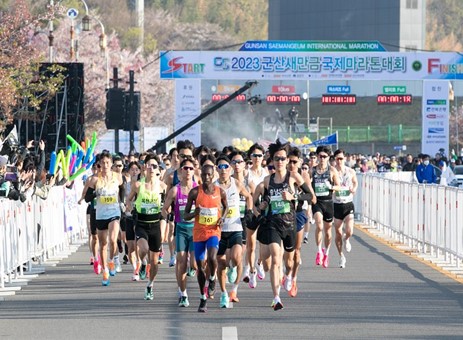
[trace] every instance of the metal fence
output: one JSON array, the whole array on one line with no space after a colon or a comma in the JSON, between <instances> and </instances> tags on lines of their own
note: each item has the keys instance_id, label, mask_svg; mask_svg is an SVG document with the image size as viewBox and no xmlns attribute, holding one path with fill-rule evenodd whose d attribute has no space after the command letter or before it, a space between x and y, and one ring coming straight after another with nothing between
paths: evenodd
<instances>
[{"instance_id":1,"label":"metal fence","mask_svg":"<svg viewBox=\"0 0 463 340\"><path fill-rule=\"evenodd\" d=\"M25 272L32 271L33 264L41 264L67 248L74 242L82 240L87 235L86 218L86 206L76 204L82 190L81 182L77 182L73 189L63 187L56 187L52 188L46 201L35 197L23 203L6 199L0 199L0 289L5 288L5 283L9 283L22 276Z\"/></svg>"},{"instance_id":2,"label":"metal fence","mask_svg":"<svg viewBox=\"0 0 463 340\"><path fill-rule=\"evenodd\" d=\"M360 189L356 199L357 216L366 224L380 229L390 237L421 253L429 254L436 257L443 256L449 263L461 268L463 257L463 189L438 185L429 185L419 184L412 180L403 180L400 173L392 174L385 176L374 174L358 175Z\"/></svg>"}]
</instances>

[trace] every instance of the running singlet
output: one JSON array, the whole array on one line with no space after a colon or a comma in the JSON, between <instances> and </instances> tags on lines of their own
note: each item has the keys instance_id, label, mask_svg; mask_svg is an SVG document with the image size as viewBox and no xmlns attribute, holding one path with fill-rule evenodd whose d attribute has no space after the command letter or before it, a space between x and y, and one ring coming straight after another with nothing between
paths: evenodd
<instances>
[{"instance_id":1,"label":"running singlet","mask_svg":"<svg viewBox=\"0 0 463 340\"><path fill-rule=\"evenodd\" d=\"M177 189L177 195L174 204L174 211L175 221L176 223L186 227L193 227L194 220L185 221L184 218L185 207L187 202L188 196L188 195L183 194L181 190L181 185L180 183L176 185ZM191 211L195 210L195 205L193 204L191 208ZM197 183L193 182L193 188L197 187Z\"/></svg>"},{"instance_id":2,"label":"running singlet","mask_svg":"<svg viewBox=\"0 0 463 340\"><path fill-rule=\"evenodd\" d=\"M295 214L294 205L292 201L283 200L282 195L282 191L291 191L289 184L290 173L287 171L284 181L281 183L275 183L275 174L271 174L269 181L268 190L270 201L270 208L267 215L272 218L280 218L285 221L289 222L293 222Z\"/></svg>"},{"instance_id":3,"label":"running singlet","mask_svg":"<svg viewBox=\"0 0 463 340\"><path fill-rule=\"evenodd\" d=\"M193 242L201 242L206 241L213 236L217 236L220 240L221 228L217 226L218 219L221 218L222 208L220 189L217 185L212 195L208 195L203 191L202 186L198 186L198 195L194 205L200 208L200 213L195 218L193 232Z\"/></svg>"},{"instance_id":4,"label":"running singlet","mask_svg":"<svg viewBox=\"0 0 463 340\"><path fill-rule=\"evenodd\" d=\"M144 178L140 180L140 184L141 183L135 204L135 206L138 216L138 220L142 222L148 222L146 223L155 222L160 219L161 203L161 196L158 189L153 191L148 191L145 186L145 180Z\"/></svg>"},{"instance_id":5,"label":"running singlet","mask_svg":"<svg viewBox=\"0 0 463 340\"><path fill-rule=\"evenodd\" d=\"M331 176L330 175L330 170L329 166L323 174L319 174L315 166L312 170L312 186L314 190L317 200L326 201L332 200L332 184L330 180Z\"/></svg>"},{"instance_id":6,"label":"running singlet","mask_svg":"<svg viewBox=\"0 0 463 340\"><path fill-rule=\"evenodd\" d=\"M240 198L239 193L237 189L236 183L234 178L230 178L231 183L228 189L224 189L226 193L228 205L228 212L225 217L224 222L222 228L222 232L227 232L242 231L243 229L241 222L240 211Z\"/></svg>"},{"instance_id":7,"label":"running singlet","mask_svg":"<svg viewBox=\"0 0 463 340\"><path fill-rule=\"evenodd\" d=\"M96 220L105 220L121 216L121 212L119 202L119 183L117 177L111 171L111 178L108 182L104 181L99 175L95 187L96 199L96 203L95 207L96 211Z\"/></svg>"},{"instance_id":8,"label":"running singlet","mask_svg":"<svg viewBox=\"0 0 463 340\"><path fill-rule=\"evenodd\" d=\"M339 204L352 202L353 200L353 195L350 191L349 188L353 187L352 180L352 173L353 172L349 171L345 166L342 173L338 171L340 176L340 182L341 190L337 191L334 192L333 198L333 202Z\"/></svg>"},{"instance_id":9,"label":"running singlet","mask_svg":"<svg viewBox=\"0 0 463 340\"><path fill-rule=\"evenodd\" d=\"M255 174L250 168L248 171L247 179L248 183L253 183L255 186L256 187L261 183L263 182L268 173L264 168L261 168L261 172L260 175Z\"/></svg>"}]
</instances>

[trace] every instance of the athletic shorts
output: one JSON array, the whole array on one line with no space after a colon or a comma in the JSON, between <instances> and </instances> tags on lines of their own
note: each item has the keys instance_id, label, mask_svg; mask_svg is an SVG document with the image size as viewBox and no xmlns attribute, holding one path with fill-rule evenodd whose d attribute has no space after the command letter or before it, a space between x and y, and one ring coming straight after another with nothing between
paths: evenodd
<instances>
[{"instance_id":1,"label":"athletic shorts","mask_svg":"<svg viewBox=\"0 0 463 340\"><path fill-rule=\"evenodd\" d=\"M206 241L204 241L194 242L195 260L198 261L202 261L206 259L206 253L207 249L211 248L215 248L218 249L219 247L219 238L216 236L212 236Z\"/></svg>"},{"instance_id":2,"label":"athletic shorts","mask_svg":"<svg viewBox=\"0 0 463 340\"><path fill-rule=\"evenodd\" d=\"M114 221L116 220L120 220L120 216L116 216L111 218L103 220L96 220L96 229L101 231L110 229L109 228L109 224Z\"/></svg>"},{"instance_id":3,"label":"athletic shorts","mask_svg":"<svg viewBox=\"0 0 463 340\"><path fill-rule=\"evenodd\" d=\"M257 232L257 239L263 244L268 245L272 243L276 243L279 244L283 241L283 246L285 251L290 252L295 249L296 239L296 228L294 224L284 223L280 218L276 217L268 217L265 222L265 223L260 226Z\"/></svg>"},{"instance_id":4,"label":"athletic shorts","mask_svg":"<svg viewBox=\"0 0 463 340\"><path fill-rule=\"evenodd\" d=\"M181 224L176 224L176 234L175 238L176 244L176 251L179 252L193 252L194 250L193 235L193 225L189 226L185 226Z\"/></svg>"},{"instance_id":5,"label":"athletic shorts","mask_svg":"<svg viewBox=\"0 0 463 340\"><path fill-rule=\"evenodd\" d=\"M120 227L121 231L125 232L126 230L126 217L123 213L121 216L120 223Z\"/></svg>"},{"instance_id":6,"label":"athletic shorts","mask_svg":"<svg viewBox=\"0 0 463 340\"><path fill-rule=\"evenodd\" d=\"M160 223L159 221L151 223L145 222L137 221L135 229L136 240L143 239L147 240L149 247L150 252L160 252L161 244L161 236Z\"/></svg>"},{"instance_id":7,"label":"athletic shorts","mask_svg":"<svg viewBox=\"0 0 463 340\"><path fill-rule=\"evenodd\" d=\"M231 249L234 245L238 245L237 244L242 246L243 242L242 231L235 231L231 232L222 232L219 244L219 248L217 256L218 255L223 255L225 254L227 249Z\"/></svg>"},{"instance_id":8,"label":"athletic shorts","mask_svg":"<svg viewBox=\"0 0 463 340\"><path fill-rule=\"evenodd\" d=\"M90 227L91 235L97 235L96 215L96 211L95 209L91 209L90 212Z\"/></svg>"},{"instance_id":9,"label":"athletic shorts","mask_svg":"<svg viewBox=\"0 0 463 340\"><path fill-rule=\"evenodd\" d=\"M319 212L321 213L323 217L323 221L328 222L332 222L333 220L334 209L333 206L333 201L331 200L324 201L322 200L318 200L316 204L312 205L312 212L315 217L315 213Z\"/></svg>"},{"instance_id":10,"label":"athletic shorts","mask_svg":"<svg viewBox=\"0 0 463 340\"><path fill-rule=\"evenodd\" d=\"M126 236L126 240L129 241L135 241L136 237L135 236L135 225L132 216L126 216L125 219L126 223L125 221L126 226L125 228Z\"/></svg>"},{"instance_id":11,"label":"athletic shorts","mask_svg":"<svg viewBox=\"0 0 463 340\"><path fill-rule=\"evenodd\" d=\"M334 203L334 218L339 220L343 220L348 216L352 214L353 215L355 210L353 202L350 202L346 203Z\"/></svg>"},{"instance_id":12,"label":"athletic shorts","mask_svg":"<svg viewBox=\"0 0 463 340\"><path fill-rule=\"evenodd\" d=\"M305 225L308 220L308 218L305 210L301 210L303 211L296 212L296 231L298 232L302 230L303 230Z\"/></svg>"}]
</instances>

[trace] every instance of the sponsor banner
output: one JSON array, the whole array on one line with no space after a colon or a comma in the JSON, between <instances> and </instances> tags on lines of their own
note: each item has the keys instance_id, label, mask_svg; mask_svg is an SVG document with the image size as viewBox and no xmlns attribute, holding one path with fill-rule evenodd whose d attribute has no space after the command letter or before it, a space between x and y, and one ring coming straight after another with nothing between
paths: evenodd
<instances>
[{"instance_id":1,"label":"sponsor banner","mask_svg":"<svg viewBox=\"0 0 463 340\"><path fill-rule=\"evenodd\" d=\"M251 53L238 51L160 51L160 78L165 79L180 79L184 78L207 79L267 79L288 80L392 80L463 79L463 55L452 52L364 52L360 53L338 52L255 52Z\"/></svg>"},{"instance_id":2,"label":"sponsor banner","mask_svg":"<svg viewBox=\"0 0 463 340\"><path fill-rule=\"evenodd\" d=\"M240 51L286 51L284 52L290 51L307 52L336 51L363 52L367 51L382 52L386 51L384 47L377 41L247 41L241 46Z\"/></svg>"},{"instance_id":3,"label":"sponsor banner","mask_svg":"<svg viewBox=\"0 0 463 340\"><path fill-rule=\"evenodd\" d=\"M440 148L444 148L446 152L448 152L449 140L449 81L424 81L423 84L422 111L422 153L429 154L432 158L438 152Z\"/></svg>"},{"instance_id":4,"label":"sponsor banner","mask_svg":"<svg viewBox=\"0 0 463 340\"><path fill-rule=\"evenodd\" d=\"M175 130L177 130L184 126L201 114L201 85L200 80L192 79L181 79L176 81L175 86L175 108L176 112L175 117ZM176 141L188 139L196 146L201 145L201 122L199 122L194 125L176 137Z\"/></svg>"}]
</instances>

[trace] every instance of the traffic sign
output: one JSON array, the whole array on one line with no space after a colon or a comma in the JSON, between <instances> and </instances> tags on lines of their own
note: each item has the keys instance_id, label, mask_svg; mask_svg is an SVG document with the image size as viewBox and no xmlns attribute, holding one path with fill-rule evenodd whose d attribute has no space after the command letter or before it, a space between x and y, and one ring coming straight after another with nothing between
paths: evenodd
<instances>
[{"instance_id":1,"label":"traffic sign","mask_svg":"<svg viewBox=\"0 0 463 340\"><path fill-rule=\"evenodd\" d=\"M383 86L383 93L386 94L405 94L406 92L406 86Z\"/></svg>"},{"instance_id":2,"label":"traffic sign","mask_svg":"<svg viewBox=\"0 0 463 340\"><path fill-rule=\"evenodd\" d=\"M69 8L67 12L67 16L71 19L75 19L77 18L79 13L77 9L73 8Z\"/></svg>"}]
</instances>

